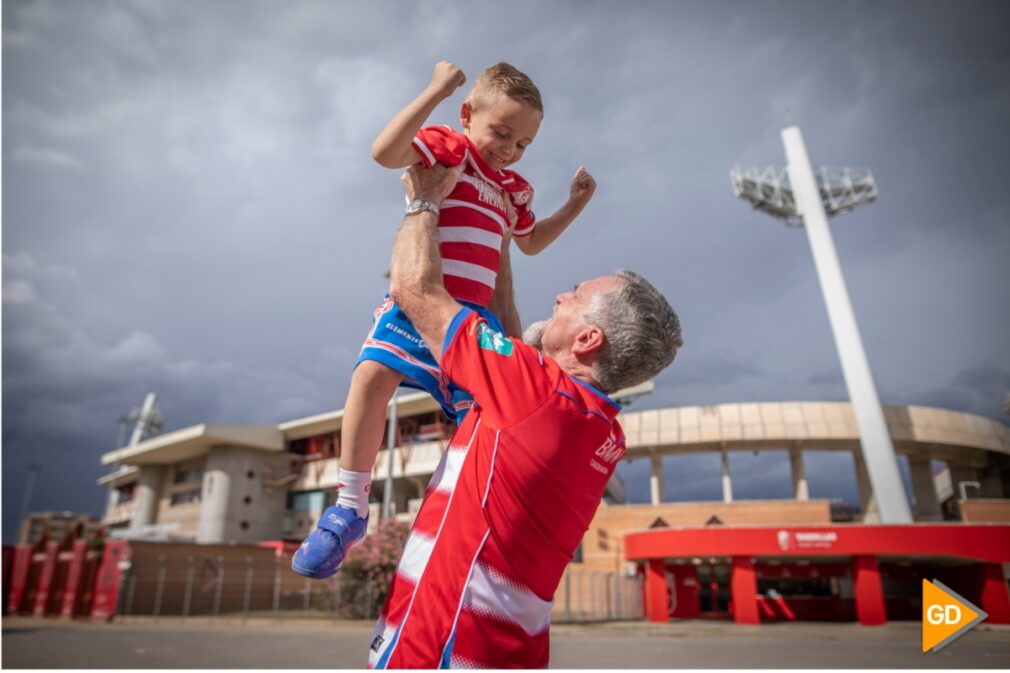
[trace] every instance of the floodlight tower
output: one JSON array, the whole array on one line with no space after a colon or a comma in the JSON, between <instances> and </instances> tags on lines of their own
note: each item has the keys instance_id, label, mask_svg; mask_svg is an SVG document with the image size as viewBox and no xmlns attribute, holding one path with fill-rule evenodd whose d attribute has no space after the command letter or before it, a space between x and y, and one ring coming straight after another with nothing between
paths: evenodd
<instances>
[{"instance_id":1,"label":"floodlight tower","mask_svg":"<svg viewBox=\"0 0 1010 673\"><path fill-rule=\"evenodd\" d=\"M870 170L821 168L818 181L811 166L800 129L792 125L781 132L787 160L787 168L735 168L731 173L734 195L750 202L754 208L786 221L790 226L803 226L807 233L847 387L856 418L863 457L872 489L876 496L881 522L894 524L911 523L912 518L885 418L873 381L826 217L847 212L861 204L872 202L878 194Z\"/></svg>"}]
</instances>

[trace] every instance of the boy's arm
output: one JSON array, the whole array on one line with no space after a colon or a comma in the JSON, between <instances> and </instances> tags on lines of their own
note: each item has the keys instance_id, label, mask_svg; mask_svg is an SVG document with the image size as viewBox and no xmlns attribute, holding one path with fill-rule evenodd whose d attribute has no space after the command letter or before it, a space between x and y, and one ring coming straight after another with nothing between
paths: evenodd
<instances>
[{"instance_id":1,"label":"boy's arm","mask_svg":"<svg viewBox=\"0 0 1010 673\"><path fill-rule=\"evenodd\" d=\"M441 101L448 97L465 82L465 76L458 67L447 61L441 61L435 66L431 81L421 94L397 114L380 133L372 145L372 156L381 165L387 168L403 168L418 163L422 157L412 143L416 134L428 117Z\"/></svg>"},{"instance_id":2,"label":"boy's arm","mask_svg":"<svg viewBox=\"0 0 1010 673\"><path fill-rule=\"evenodd\" d=\"M569 199L554 213L546 218L537 221L534 230L529 236L515 238L517 245L522 252L528 255L536 255L557 239L582 211L594 193L596 186L594 178L586 171L584 166L580 166L572 181Z\"/></svg>"}]
</instances>

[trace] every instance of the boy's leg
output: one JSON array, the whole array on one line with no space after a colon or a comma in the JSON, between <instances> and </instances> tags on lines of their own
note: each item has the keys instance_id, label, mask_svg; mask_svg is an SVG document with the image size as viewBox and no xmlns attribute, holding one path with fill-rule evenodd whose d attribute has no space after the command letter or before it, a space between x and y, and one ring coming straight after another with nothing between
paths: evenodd
<instances>
[{"instance_id":1,"label":"boy's leg","mask_svg":"<svg viewBox=\"0 0 1010 673\"><path fill-rule=\"evenodd\" d=\"M368 512L368 493L371 481L371 470L376 458L384 429L387 404L404 375L378 362L364 360L358 364L353 374L342 426L340 485L337 504L324 511L315 531L308 536L292 559L292 569L299 574L315 578L329 577L337 571L351 546L364 537L367 528Z\"/></svg>"},{"instance_id":2,"label":"boy's leg","mask_svg":"<svg viewBox=\"0 0 1010 673\"><path fill-rule=\"evenodd\" d=\"M354 508L363 518L368 512L368 492L371 481L371 475L386 426L386 414L388 403L403 378L402 374L374 360L364 360L359 363L353 373L341 427L340 488L338 504Z\"/></svg>"}]
</instances>

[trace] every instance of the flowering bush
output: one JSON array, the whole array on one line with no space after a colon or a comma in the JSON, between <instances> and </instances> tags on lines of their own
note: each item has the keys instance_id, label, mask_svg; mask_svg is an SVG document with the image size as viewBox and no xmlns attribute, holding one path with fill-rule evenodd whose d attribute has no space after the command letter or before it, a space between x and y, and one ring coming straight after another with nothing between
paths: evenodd
<instances>
[{"instance_id":1,"label":"flowering bush","mask_svg":"<svg viewBox=\"0 0 1010 673\"><path fill-rule=\"evenodd\" d=\"M410 528L409 524L386 518L378 524L376 531L351 549L340 570L339 579L340 604L339 613L342 617L358 619L371 619L377 615L390 589Z\"/></svg>"}]
</instances>

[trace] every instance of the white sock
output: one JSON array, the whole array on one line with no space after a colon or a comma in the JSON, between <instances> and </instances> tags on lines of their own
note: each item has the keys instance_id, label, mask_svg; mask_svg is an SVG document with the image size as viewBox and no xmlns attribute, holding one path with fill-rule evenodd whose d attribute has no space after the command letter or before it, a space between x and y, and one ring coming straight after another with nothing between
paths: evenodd
<instances>
[{"instance_id":1,"label":"white sock","mask_svg":"<svg viewBox=\"0 0 1010 673\"><path fill-rule=\"evenodd\" d=\"M355 509L360 517L365 518L369 512L368 499L372 477L371 472L355 472L340 468L338 476L339 487L337 504L350 508Z\"/></svg>"}]
</instances>

